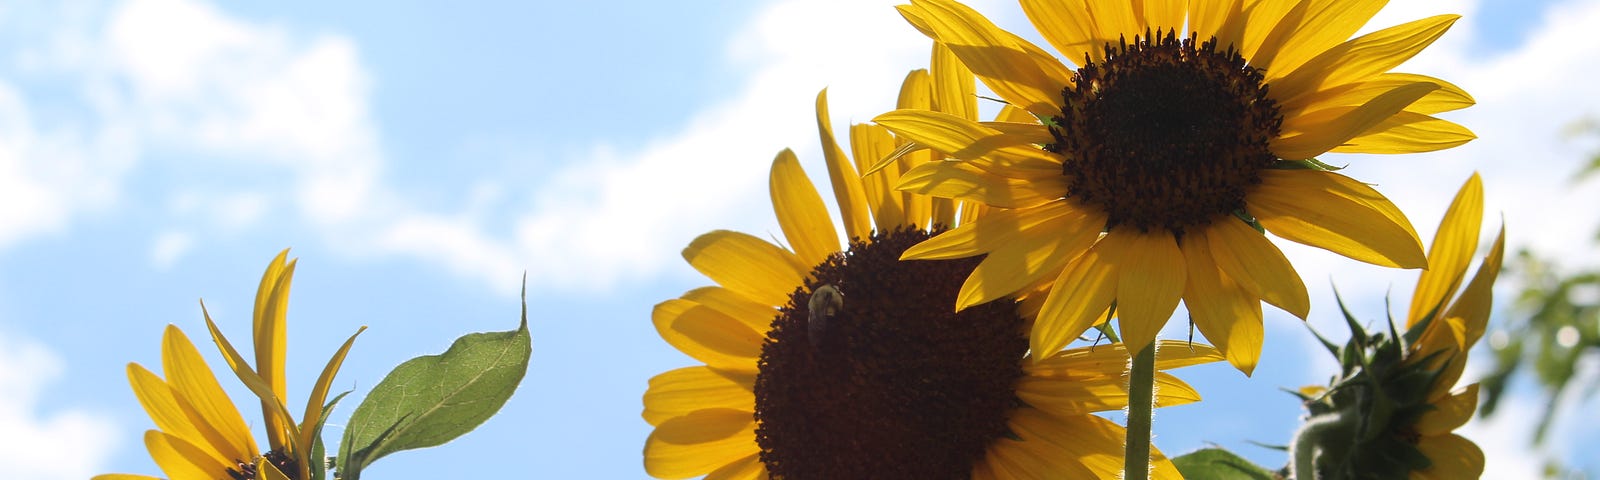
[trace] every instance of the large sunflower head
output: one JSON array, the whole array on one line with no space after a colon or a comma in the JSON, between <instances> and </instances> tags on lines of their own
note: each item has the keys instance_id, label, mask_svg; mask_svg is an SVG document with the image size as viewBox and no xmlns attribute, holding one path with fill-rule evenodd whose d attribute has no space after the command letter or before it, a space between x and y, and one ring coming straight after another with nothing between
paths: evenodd
<instances>
[{"instance_id":1,"label":"large sunflower head","mask_svg":"<svg viewBox=\"0 0 1600 480\"><path fill-rule=\"evenodd\" d=\"M1116 475L1122 467L1122 428L1091 413L1122 408L1127 403L1122 371L1128 354L1118 346L1068 350L1038 362L1028 361L1026 308L1005 298L957 313L948 307L979 259L898 261L908 247L979 215L982 210L895 191L891 181L932 158L930 153L899 154L905 142L872 125L852 127L853 166L833 139L823 97L818 98L818 122L831 179L851 242L841 245L825 205L791 153L784 150L772 164L771 196L788 248L731 231L714 231L698 238L683 252L690 264L716 282L655 306L652 319L663 339L705 365L672 370L653 378L644 398L644 419L655 427L643 450L646 472L658 478L754 479L759 478L1102 478ZM950 107L971 101L969 72L964 95L958 75L939 70L941 51L935 51L935 73L915 72L906 80L900 103ZM1171 368L1221 359L1210 347L1180 345L1165 349L1158 367ZM1180 380L1162 372L1161 406L1197 401L1198 395ZM1158 459L1156 474L1178 478L1171 464Z\"/></svg>"},{"instance_id":2,"label":"large sunflower head","mask_svg":"<svg viewBox=\"0 0 1600 480\"><path fill-rule=\"evenodd\" d=\"M1183 299L1200 331L1247 374L1255 367L1261 344L1260 300L1304 318L1310 306L1304 286L1290 264L1262 231L1382 266L1417 268L1427 265L1419 240L1405 216L1379 193L1314 159L1323 153L1411 153L1449 148L1474 138L1465 128L1430 115L1471 105L1473 99L1453 84L1427 76L1389 72L1443 34L1457 16L1436 16L1350 38L1385 4L1381 1L1182 1L1022 0L1023 10L1056 55L1000 28L970 8L950 0L917 0L899 9L914 26L948 48L1006 103L1024 110L1033 117L1020 122L979 122L931 111L902 109L874 119L896 134L962 161L927 163L899 183L900 189L1010 209L908 251L907 258L950 258L965 255L1003 255L1014 261L979 268L963 289L958 310L1054 281L1032 338L1034 350L1049 351L1065 345L1115 304L1124 339L1132 345L1147 345ZM985 228L996 217L1007 224Z\"/></svg>"},{"instance_id":3,"label":"large sunflower head","mask_svg":"<svg viewBox=\"0 0 1600 480\"><path fill-rule=\"evenodd\" d=\"M1452 390L1462 374L1470 347L1482 336L1492 307L1492 285L1502 265L1504 228L1471 280L1465 276L1477 248L1482 215L1482 189L1476 174L1462 188L1444 217L1429 252L1430 268L1419 279L1404 330L1369 333L1347 314L1353 337L1342 347L1324 341L1343 367L1327 386L1302 388L1301 394L1311 415L1296 442L1296 458L1312 463L1295 467L1299 472L1315 472L1320 479L1371 478L1456 479L1478 478L1484 468L1484 453L1472 442L1452 432L1472 418L1477 405L1478 383Z\"/></svg>"},{"instance_id":4,"label":"large sunflower head","mask_svg":"<svg viewBox=\"0 0 1600 480\"><path fill-rule=\"evenodd\" d=\"M166 376L163 380L136 363L128 366L132 389L159 429L145 432L147 449L164 473L174 480L208 479L229 480L303 480L312 478L311 469L323 461L312 454L320 427L329 388L347 352L364 327L351 336L331 358L314 386L299 424L295 422L283 399L287 397L285 373L287 301L296 261L287 260L288 249L283 251L268 265L256 297L252 335L256 359L255 368L224 337L201 304L208 330L232 371L260 402L270 450L261 453L243 419L189 339L177 327L169 325L163 336L163 366ZM95 480L126 480L154 478L140 475L109 474L96 476Z\"/></svg>"}]
</instances>

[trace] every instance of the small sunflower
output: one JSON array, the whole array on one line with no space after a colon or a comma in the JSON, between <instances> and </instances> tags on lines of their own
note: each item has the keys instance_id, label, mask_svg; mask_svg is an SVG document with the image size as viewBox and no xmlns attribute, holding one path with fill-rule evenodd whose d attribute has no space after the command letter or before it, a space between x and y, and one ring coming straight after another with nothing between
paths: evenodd
<instances>
[{"instance_id":1,"label":"small sunflower","mask_svg":"<svg viewBox=\"0 0 1600 480\"><path fill-rule=\"evenodd\" d=\"M252 368L224 337L206 312L205 319L213 340L236 375L260 399L270 450L262 454L242 417L190 340L177 327L169 325L163 335L162 360L165 380L136 363L129 363L128 372L134 393L159 429L146 431L145 441L148 451L164 473L173 480L303 480L311 478L312 462L322 462L311 454L329 388L349 348L364 326L349 338L329 361L308 398L302 422L297 425L282 399L286 397L284 366L286 347L286 310L295 261L286 261L287 249L272 261L262 279L255 303L253 336L258 369ZM93 477L97 480L127 480L156 478L142 475L106 474Z\"/></svg>"},{"instance_id":2,"label":"small sunflower","mask_svg":"<svg viewBox=\"0 0 1600 480\"><path fill-rule=\"evenodd\" d=\"M818 124L832 181L852 242L842 247L825 204L789 150L779 154L771 169L771 196L789 249L737 231L714 231L695 239L683 253L690 264L719 285L699 288L655 306L652 320L664 340L705 365L673 370L654 377L644 397L643 418L655 428L644 448L644 467L652 477L725 479L796 478L1114 478L1122 468L1123 428L1092 413L1126 407L1126 382L1122 377L1128 354L1120 344L1066 350L1036 362L1028 360L1027 318L1020 303L1008 298L958 312L949 309L961 282L979 260L898 261L904 250L975 211L895 191L879 175L898 176L919 159L910 155L862 179L842 151L833 141L824 95L818 95ZM963 99L958 75L917 72L908 77L900 104L942 98ZM857 161L885 158L903 144L875 125L853 127L851 138ZM1221 355L1205 345L1174 344L1161 351L1159 370L1221 360ZM1194 390L1169 373L1159 372L1160 406L1198 401ZM1178 479L1176 470L1157 453L1156 475Z\"/></svg>"},{"instance_id":3,"label":"small sunflower","mask_svg":"<svg viewBox=\"0 0 1600 480\"><path fill-rule=\"evenodd\" d=\"M1308 387L1301 392L1312 415L1295 443L1296 461L1310 464L1296 466L1300 474L1332 479L1409 477L1416 480L1475 479L1483 473L1485 455L1473 442L1452 432L1472 418L1478 399L1478 383L1452 391L1463 372L1471 346L1482 336L1492 309L1492 286L1500 269L1503 256L1504 228L1470 281L1465 276L1477 248L1482 216L1482 185L1475 174L1462 187L1442 221L1428 254L1430 269L1422 273L1415 290L1404 331L1369 334L1351 319L1352 339L1341 348L1328 343L1329 351L1342 361L1342 372L1327 386Z\"/></svg>"},{"instance_id":4,"label":"small sunflower","mask_svg":"<svg viewBox=\"0 0 1600 480\"><path fill-rule=\"evenodd\" d=\"M1419 240L1405 216L1375 189L1337 173L1313 158L1326 152L1411 153L1454 147L1475 138L1466 128L1430 115L1469 106L1474 101L1461 89L1436 77L1388 72L1442 35L1458 16L1435 16L1348 39L1385 4L1381 0L1221 1L1021 0L1022 8L1038 30L1074 67L951 0L915 0L899 9L914 26L948 48L1005 102L1033 115L1024 122L980 122L936 111L903 109L878 116L874 122L905 138L962 161L924 163L908 173L898 188L1006 209L910 249L906 259L944 259L988 255L962 287L957 310L1053 282L1030 340L1035 351L1057 351L1114 307L1124 341L1137 346L1149 344L1182 299L1199 331L1247 375L1257 365L1263 334L1261 300L1304 318L1310 309L1306 289L1292 265L1262 232L1387 267L1418 268L1426 265Z\"/></svg>"}]
</instances>

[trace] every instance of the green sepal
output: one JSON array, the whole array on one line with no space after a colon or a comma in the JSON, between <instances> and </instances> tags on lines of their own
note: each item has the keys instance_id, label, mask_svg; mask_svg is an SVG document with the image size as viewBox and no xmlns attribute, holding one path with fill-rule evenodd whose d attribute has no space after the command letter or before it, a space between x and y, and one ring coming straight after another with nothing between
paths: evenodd
<instances>
[{"instance_id":1,"label":"green sepal","mask_svg":"<svg viewBox=\"0 0 1600 480\"><path fill-rule=\"evenodd\" d=\"M314 426L313 440L310 454L308 458L312 460L309 466L311 480L325 480L328 468L325 443L322 437L322 432L331 413L339 402L352 391L345 391L335 396L325 404L320 417Z\"/></svg>"}]
</instances>

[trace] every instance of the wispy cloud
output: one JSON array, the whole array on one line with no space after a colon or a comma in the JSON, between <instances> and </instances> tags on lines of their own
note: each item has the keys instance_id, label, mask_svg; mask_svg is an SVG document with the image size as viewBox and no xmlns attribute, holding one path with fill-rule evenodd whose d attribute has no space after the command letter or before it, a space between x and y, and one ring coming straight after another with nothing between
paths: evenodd
<instances>
[{"instance_id":1,"label":"wispy cloud","mask_svg":"<svg viewBox=\"0 0 1600 480\"><path fill-rule=\"evenodd\" d=\"M63 375L62 365L58 357L46 347L24 338L11 337L0 331L0 433L0 467L8 478L53 479L83 479L98 473L116 447L120 436L112 422L103 415L58 405L40 405L41 391Z\"/></svg>"}]
</instances>

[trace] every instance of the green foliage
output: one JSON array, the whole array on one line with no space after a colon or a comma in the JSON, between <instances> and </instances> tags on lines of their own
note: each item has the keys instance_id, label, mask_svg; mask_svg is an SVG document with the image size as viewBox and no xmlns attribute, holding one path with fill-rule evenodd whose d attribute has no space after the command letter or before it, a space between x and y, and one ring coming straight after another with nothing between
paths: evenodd
<instances>
[{"instance_id":1,"label":"green foliage","mask_svg":"<svg viewBox=\"0 0 1600 480\"><path fill-rule=\"evenodd\" d=\"M1525 249L1520 252L1513 266L1524 288L1518 295L1513 314L1506 317L1489 339L1495 355L1495 366L1482 382L1486 394L1480 412L1486 418L1496 411L1512 378L1524 371L1530 371L1546 393L1546 408L1542 409L1533 441L1540 444L1560 411L1558 403L1568 389L1577 388L1584 392L1583 398L1592 397L1600 384L1575 385L1578 364L1584 357L1600 354L1600 298L1600 272L1591 270L1570 273L1560 271L1553 262L1540 259Z\"/></svg>"},{"instance_id":2,"label":"green foliage","mask_svg":"<svg viewBox=\"0 0 1600 480\"><path fill-rule=\"evenodd\" d=\"M400 364L377 385L352 415L344 435L336 462L339 477L345 480L358 480L362 470L378 459L395 452L441 445L472 430L492 416L509 400L524 376L531 353L531 344L527 323L525 292L521 320L518 330L468 334L456 340L443 354L417 357Z\"/></svg>"},{"instance_id":3,"label":"green foliage","mask_svg":"<svg viewBox=\"0 0 1600 480\"><path fill-rule=\"evenodd\" d=\"M1278 480L1284 478L1277 473L1257 465L1227 450L1220 448L1206 448L1174 458L1171 460L1186 480Z\"/></svg>"},{"instance_id":4,"label":"green foliage","mask_svg":"<svg viewBox=\"0 0 1600 480\"><path fill-rule=\"evenodd\" d=\"M1481 384L1485 394L1479 413L1486 418L1497 411L1509 385L1516 375L1530 373L1545 391L1545 408L1540 409L1540 419L1533 438L1534 445L1542 443L1550 427L1561 414L1560 400L1567 391L1576 389L1584 400L1592 398L1600 387L1600 381L1591 381L1586 384L1575 375L1584 358L1600 355L1600 267L1564 265L1560 259L1546 259L1534 252L1522 250L1508 269L1514 271L1522 288L1509 315L1503 316L1489 336L1489 342L1494 351L1495 365ZM1567 136L1600 139L1600 121L1588 117L1570 126ZM1600 170L1600 149L1573 175L1574 183L1589 180ZM1600 231L1595 240L1600 243Z\"/></svg>"},{"instance_id":5,"label":"green foliage","mask_svg":"<svg viewBox=\"0 0 1600 480\"><path fill-rule=\"evenodd\" d=\"M315 460L309 466L312 480L325 480L329 464L323 460L327 458L326 449L321 433L334 407L351 392L347 391L339 394L327 402L322 410L322 414L314 426L313 443L310 458Z\"/></svg>"}]
</instances>

